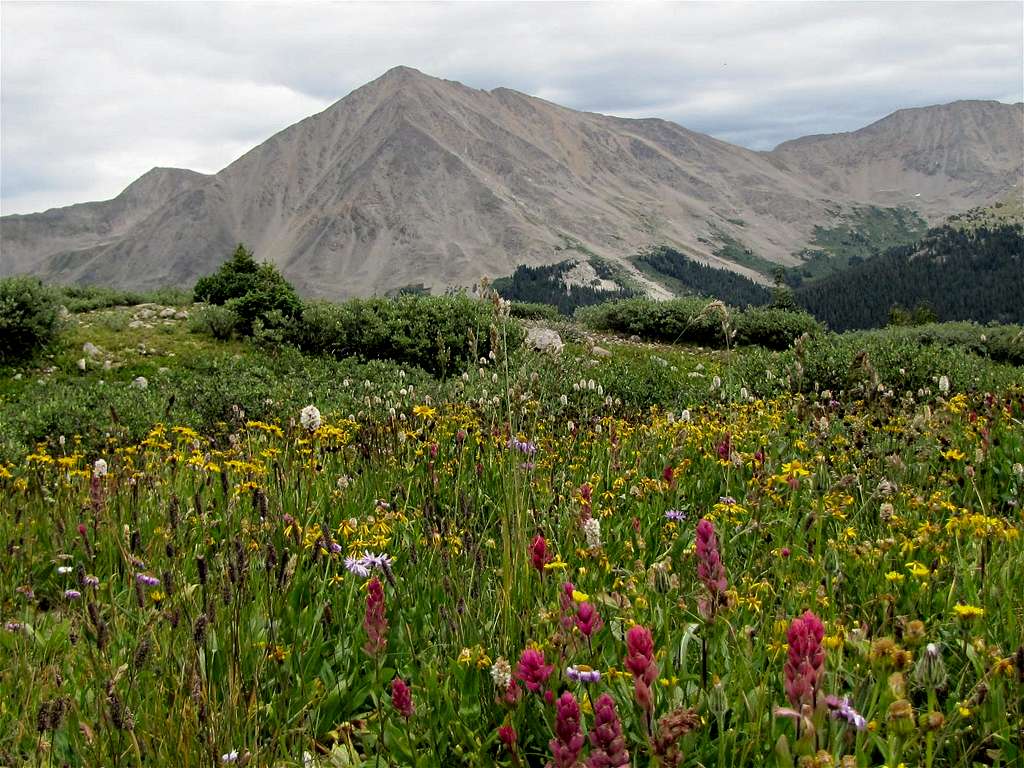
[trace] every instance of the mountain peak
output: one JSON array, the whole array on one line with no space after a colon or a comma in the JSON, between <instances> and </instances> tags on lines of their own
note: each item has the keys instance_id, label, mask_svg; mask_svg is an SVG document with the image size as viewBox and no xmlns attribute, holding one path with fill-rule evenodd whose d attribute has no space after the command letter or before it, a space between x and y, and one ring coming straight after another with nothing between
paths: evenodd
<instances>
[{"instance_id":1,"label":"mountain peak","mask_svg":"<svg viewBox=\"0 0 1024 768\"><path fill-rule=\"evenodd\" d=\"M770 153L751 152L657 119L633 120L577 111L506 88L482 90L403 66L393 67L323 111L282 130L213 176L166 168L151 169L112 201L86 204L31 217L4 217L0 272L33 272L65 280L109 283L132 288L185 285L214 270L239 241L277 265L302 291L321 296L363 295L418 283L436 290L511 273L520 263L534 266L564 261L567 241L632 273L631 255L649 246L667 244L699 260L765 278L722 254L720 238L732 237L764 261L789 265L835 208L859 205L909 206L926 215L944 215L1004 196L1021 181L1021 109L992 102L966 102L851 133L790 143ZM634 277L657 292L642 274Z\"/></svg>"}]
</instances>

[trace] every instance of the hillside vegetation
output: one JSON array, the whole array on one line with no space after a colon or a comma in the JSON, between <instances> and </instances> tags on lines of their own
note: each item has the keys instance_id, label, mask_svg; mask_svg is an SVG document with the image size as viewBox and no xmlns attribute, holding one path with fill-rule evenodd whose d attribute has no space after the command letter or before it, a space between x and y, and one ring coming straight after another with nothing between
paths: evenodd
<instances>
[{"instance_id":1,"label":"hillside vegetation","mask_svg":"<svg viewBox=\"0 0 1024 768\"><path fill-rule=\"evenodd\" d=\"M494 296L413 297L305 305L289 319L274 307L217 338L207 312L231 315L232 306L138 304L93 309L64 316L55 338L25 358L0 364L0 539L12 543L0 565L0 691L0 765L257 765L272 768L404 767L524 768L560 760L569 765L843 766L1018 764L1022 711L1024 526L1024 369L1000 363L967 324L833 335L802 314L776 309L738 310L693 299L661 304L634 299L590 308L580 319L593 324L628 322L649 336L666 320L701 334L703 347L632 340L565 320L555 323L566 343L560 353L535 351L523 342L526 329ZM749 327L777 332L770 349L750 344ZM999 329L1001 349L1020 349L1021 329Z\"/></svg>"}]
</instances>

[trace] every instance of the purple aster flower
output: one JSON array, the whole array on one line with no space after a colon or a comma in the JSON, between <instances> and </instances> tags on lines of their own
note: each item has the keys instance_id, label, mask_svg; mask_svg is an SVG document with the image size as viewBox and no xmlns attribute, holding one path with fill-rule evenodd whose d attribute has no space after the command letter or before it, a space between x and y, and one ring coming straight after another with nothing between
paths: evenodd
<instances>
[{"instance_id":1,"label":"purple aster flower","mask_svg":"<svg viewBox=\"0 0 1024 768\"><path fill-rule=\"evenodd\" d=\"M509 447L522 453L531 456L536 453L537 449L536 445L529 441L521 441L514 437L509 440L508 445Z\"/></svg>"},{"instance_id":2,"label":"purple aster flower","mask_svg":"<svg viewBox=\"0 0 1024 768\"><path fill-rule=\"evenodd\" d=\"M160 585L160 579L143 573L136 574L136 581L144 586L155 587Z\"/></svg>"},{"instance_id":3,"label":"purple aster flower","mask_svg":"<svg viewBox=\"0 0 1024 768\"><path fill-rule=\"evenodd\" d=\"M866 719L851 706L849 699L845 698L841 699L833 695L829 695L826 700L832 718L843 721L857 730L864 730L867 725Z\"/></svg>"},{"instance_id":4,"label":"purple aster flower","mask_svg":"<svg viewBox=\"0 0 1024 768\"><path fill-rule=\"evenodd\" d=\"M719 503L730 506L734 505L737 503L736 499L730 496L723 496L719 498Z\"/></svg>"},{"instance_id":5,"label":"purple aster flower","mask_svg":"<svg viewBox=\"0 0 1024 768\"><path fill-rule=\"evenodd\" d=\"M670 521L677 522L682 522L686 520L686 513L682 510L671 509L665 512L665 518Z\"/></svg>"},{"instance_id":6,"label":"purple aster flower","mask_svg":"<svg viewBox=\"0 0 1024 768\"><path fill-rule=\"evenodd\" d=\"M14 633L20 632L24 630L24 624L20 622L14 621L9 621L4 624L5 630Z\"/></svg>"},{"instance_id":7,"label":"purple aster flower","mask_svg":"<svg viewBox=\"0 0 1024 768\"><path fill-rule=\"evenodd\" d=\"M362 560L367 567L381 570L390 567L392 561L390 557L383 553L379 554L375 554L365 550Z\"/></svg>"},{"instance_id":8,"label":"purple aster flower","mask_svg":"<svg viewBox=\"0 0 1024 768\"><path fill-rule=\"evenodd\" d=\"M81 592L77 590L73 589L69 589L64 592L64 597L69 600L76 600L81 598Z\"/></svg>"},{"instance_id":9,"label":"purple aster flower","mask_svg":"<svg viewBox=\"0 0 1024 768\"><path fill-rule=\"evenodd\" d=\"M364 578L368 577L370 573L369 569L362 558L357 558L350 556L345 559L344 563L347 570L353 574Z\"/></svg>"},{"instance_id":10,"label":"purple aster flower","mask_svg":"<svg viewBox=\"0 0 1024 768\"><path fill-rule=\"evenodd\" d=\"M342 551L342 547L336 542L331 542L330 547L330 551L334 554L338 554Z\"/></svg>"},{"instance_id":11,"label":"purple aster flower","mask_svg":"<svg viewBox=\"0 0 1024 768\"><path fill-rule=\"evenodd\" d=\"M86 575L83 580L83 585L91 587L99 587L99 580L97 576L91 575Z\"/></svg>"},{"instance_id":12,"label":"purple aster flower","mask_svg":"<svg viewBox=\"0 0 1024 768\"><path fill-rule=\"evenodd\" d=\"M566 668L566 676L572 681L589 684L590 683L596 683L600 681L601 675L600 671L585 666L579 667L573 665Z\"/></svg>"}]
</instances>

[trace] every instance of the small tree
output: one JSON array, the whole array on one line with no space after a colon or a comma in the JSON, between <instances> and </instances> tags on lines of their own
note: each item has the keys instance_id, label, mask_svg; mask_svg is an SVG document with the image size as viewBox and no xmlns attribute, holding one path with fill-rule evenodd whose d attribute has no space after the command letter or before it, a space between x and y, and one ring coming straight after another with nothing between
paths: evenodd
<instances>
[{"instance_id":1,"label":"small tree","mask_svg":"<svg viewBox=\"0 0 1024 768\"><path fill-rule=\"evenodd\" d=\"M194 291L195 299L218 305L224 305L237 316L237 331L244 335L250 335L257 321L264 327L276 326L298 314L302 306L300 298L294 288L272 264L256 262L253 253L240 243L233 254L215 274L198 279Z\"/></svg>"},{"instance_id":2,"label":"small tree","mask_svg":"<svg viewBox=\"0 0 1024 768\"><path fill-rule=\"evenodd\" d=\"M193 292L196 300L219 305L226 304L229 300L246 295L255 279L260 265L255 261L253 252L247 249L243 244L239 243L231 257L213 274L198 279Z\"/></svg>"}]
</instances>

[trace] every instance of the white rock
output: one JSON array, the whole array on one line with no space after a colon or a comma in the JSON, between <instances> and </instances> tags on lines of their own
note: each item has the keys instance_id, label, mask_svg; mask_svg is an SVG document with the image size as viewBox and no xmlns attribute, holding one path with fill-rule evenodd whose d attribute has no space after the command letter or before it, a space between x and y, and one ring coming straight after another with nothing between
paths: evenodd
<instances>
[{"instance_id":1,"label":"white rock","mask_svg":"<svg viewBox=\"0 0 1024 768\"><path fill-rule=\"evenodd\" d=\"M179 320L184 320L189 318L189 312L186 310L180 310L174 313L174 319Z\"/></svg>"},{"instance_id":2,"label":"white rock","mask_svg":"<svg viewBox=\"0 0 1024 768\"><path fill-rule=\"evenodd\" d=\"M176 315L176 310L172 308L168 307L163 309L159 312L159 317L165 319L172 318Z\"/></svg>"},{"instance_id":3,"label":"white rock","mask_svg":"<svg viewBox=\"0 0 1024 768\"><path fill-rule=\"evenodd\" d=\"M128 327L130 329L136 329L144 327L146 324L142 320L136 319L129 322Z\"/></svg>"},{"instance_id":4,"label":"white rock","mask_svg":"<svg viewBox=\"0 0 1024 768\"><path fill-rule=\"evenodd\" d=\"M554 330L543 328L530 328L527 334L526 343L533 349L540 351L549 351L555 354L559 354L562 350L564 346L559 334Z\"/></svg>"},{"instance_id":5,"label":"white rock","mask_svg":"<svg viewBox=\"0 0 1024 768\"><path fill-rule=\"evenodd\" d=\"M83 353L90 357L95 357L103 353L102 352L101 349L91 342L86 342L82 348Z\"/></svg>"},{"instance_id":6,"label":"white rock","mask_svg":"<svg viewBox=\"0 0 1024 768\"><path fill-rule=\"evenodd\" d=\"M77 362L78 369L83 372L86 371L87 365L86 358L82 357Z\"/></svg>"},{"instance_id":7,"label":"white rock","mask_svg":"<svg viewBox=\"0 0 1024 768\"><path fill-rule=\"evenodd\" d=\"M139 376L132 381L130 387L138 389L143 390L148 387L148 381L144 376Z\"/></svg>"},{"instance_id":8,"label":"white rock","mask_svg":"<svg viewBox=\"0 0 1024 768\"><path fill-rule=\"evenodd\" d=\"M610 357L612 352L602 347L598 346L594 346L592 350L592 354L597 357Z\"/></svg>"},{"instance_id":9,"label":"white rock","mask_svg":"<svg viewBox=\"0 0 1024 768\"><path fill-rule=\"evenodd\" d=\"M146 320L154 318L156 314L155 310L147 308L140 310L136 312L134 317L137 319Z\"/></svg>"}]
</instances>

